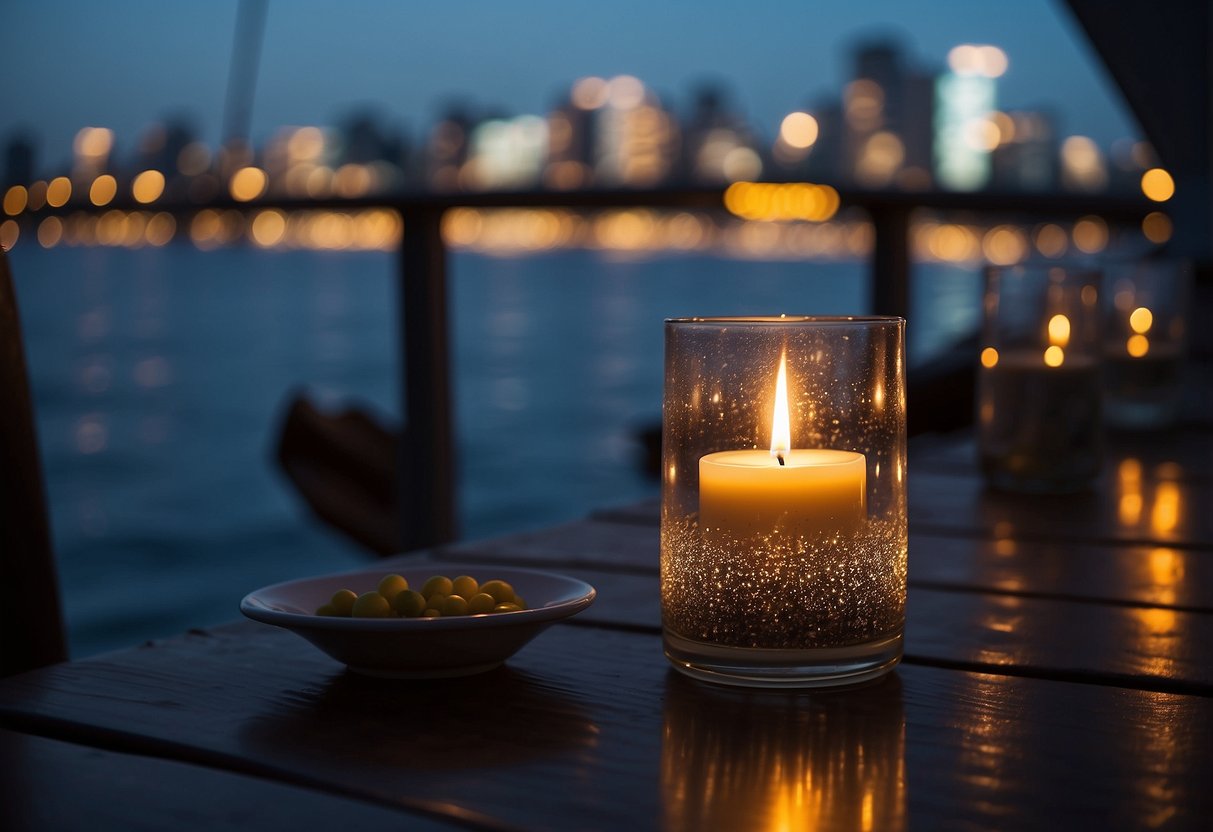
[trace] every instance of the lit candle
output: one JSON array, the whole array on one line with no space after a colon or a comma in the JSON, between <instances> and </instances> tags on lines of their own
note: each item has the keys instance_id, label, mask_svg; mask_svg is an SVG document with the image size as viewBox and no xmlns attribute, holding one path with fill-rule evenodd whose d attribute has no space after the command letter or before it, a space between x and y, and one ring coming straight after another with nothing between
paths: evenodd
<instances>
[{"instance_id":1,"label":"lit candle","mask_svg":"<svg viewBox=\"0 0 1213 832\"><path fill-rule=\"evenodd\" d=\"M770 452L755 449L718 452L703 456L699 461L700 489L700 524L707 536L743 540L778 534L788 536L818 536L831 533L854 534L866 518L866 460L862 453L824 449L791 449L785 355L778 370Z\"/></svg>"}]
</instances>

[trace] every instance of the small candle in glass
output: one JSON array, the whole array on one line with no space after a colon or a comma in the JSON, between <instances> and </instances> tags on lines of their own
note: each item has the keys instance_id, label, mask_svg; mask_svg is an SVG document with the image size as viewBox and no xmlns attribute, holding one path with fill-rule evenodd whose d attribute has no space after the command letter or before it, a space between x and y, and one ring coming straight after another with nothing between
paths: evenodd
<instances>
[{"instance_id":1,"label":"small candle in glass","mask_svg":"<svg viewBox=\"0 0 1213 832\"><path fill-rule=\"evenodd\" d=\"M1047 493L1073 492L1089 486L1099 473L1102 457L1098 323L1098 272L1053 265L1021 265L987 268L978 390L979 453L982 470L992 486L1008 490Z\"/></svg>"},{"instance_id":2,"label":"small candle in glass","mask_svg":"<svg viewBox=\"0 0 1213 832\"><path fill-rule=\"evenodd\" d=\"M1108 264L1104 283L1104 378L1105 412L1108 423L1121 428L1157 429L1167 427L1175 421L1181 403L1182 385L1181 376L1187 336L1186 310L1190 278L1190 268L1185 261L1162 259L1145 259Z\"/></svg>"},{"instance_id":3,"label":"small candle in glass","mask_svg":"<svg viewBox=\"0 0 1213 832\"><path fill-rule=\"evenodd\" d=\"M663 416L663 486L661 546L663 632L667 656L677 669L696 678L730 684L761 686L825 686L863 681L887 673L901 657L906 575L904 320L893 318L782 317L683 319L666 322L666 374Z\"/></svg>"}]
</instances>

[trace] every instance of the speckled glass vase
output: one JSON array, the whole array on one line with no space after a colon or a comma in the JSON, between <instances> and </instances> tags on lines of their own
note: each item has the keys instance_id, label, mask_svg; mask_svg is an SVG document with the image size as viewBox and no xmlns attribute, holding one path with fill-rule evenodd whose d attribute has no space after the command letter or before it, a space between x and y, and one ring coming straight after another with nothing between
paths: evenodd
<instances>
[{"instance_id":1,"label":"speckled glass vase","mask_svg":"<svg viewBox=\"0 0 1213 832\"><path fill-rule=\"evenodd\" d=\"M676 668L689 676L719 683L767 687L818 687L857 683L888 673L902 657L907 553L904 319L888 318L779 317L667 319L663 424L663 488L661 530L661 589L665 653Z\"/></svg>"}]
</instances>

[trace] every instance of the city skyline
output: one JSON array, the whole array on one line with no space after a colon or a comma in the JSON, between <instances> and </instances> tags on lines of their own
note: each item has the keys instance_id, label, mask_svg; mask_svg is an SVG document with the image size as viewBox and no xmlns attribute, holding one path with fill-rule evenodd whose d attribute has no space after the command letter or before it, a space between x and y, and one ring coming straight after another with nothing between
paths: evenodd
<instances>
[{"instance_id":1,"label":"city skyline","mask_svg":"<svg viewBox=\"0 0 1213 832\"><path fill-rule=\"evenodd\" d=\"M1062 132L1087 134L1103 147L1138 132L1064 8L1041 2L1014 10L982 9L979 14L960 4L878 4L865 8L866 19L853 10L803 9L783 3L761 3L741 17L717 4L698 5L693 16L684 8L612 6L610 12L535 3L524 21L486 4L463 4L457 12L428 6L410 8L407 17L395 8L364 3L335 17L316 4L270 5L251 124L254 142L263 143L279 125L328 124L355 106L371 106L413 135L423 131L449 100L460 97L476 109L519 113L548 111L566 83L585 75L637 75L668 100L687 101L700 81L725 80L739 112L761 133L773 137L783 116L838 88L851 71L848 55L856 42L892 32L921 60L942 67L950 47L965 41L997 43L1011 56L1001 103L1013 108L1048 106L1060 114ZM11 9L1 59L9 77L22 77L24 94L13 102L0 124L0 136L25 128L33 133L49 166L67 159L76 129L89 123L113 128L120 146L132 146L143 126L170 113L191 117L208 143L217 144L236 8L233 2L204 10L122 4L73 31L61 31L62 16L29 3Z\"/></svg>"}]
</instances>

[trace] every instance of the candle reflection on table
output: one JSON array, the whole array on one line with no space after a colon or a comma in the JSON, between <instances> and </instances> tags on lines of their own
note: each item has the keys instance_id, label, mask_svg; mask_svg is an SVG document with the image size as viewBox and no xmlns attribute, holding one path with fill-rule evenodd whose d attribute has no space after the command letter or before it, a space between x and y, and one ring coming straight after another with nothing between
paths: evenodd
<instances>
[{"instance_id":1,"label":"candle reflection on table","mask_svg":"<svg viewBox=\"0 0 1213 832\"><path fill-rule=\"evenodd\" d=\"M900 679L895 673L869 686L838 693L799 694L698 686L671 672L667 678L661 772L664 829L670 832L685 830L811 830L824 829L897 830L906 828L905 720Z\"/></svg>"}]
</instances>

